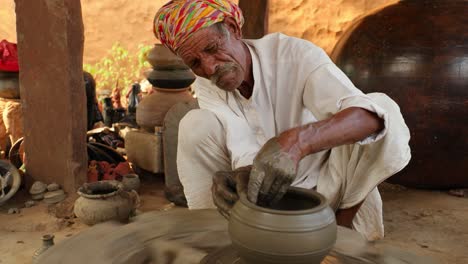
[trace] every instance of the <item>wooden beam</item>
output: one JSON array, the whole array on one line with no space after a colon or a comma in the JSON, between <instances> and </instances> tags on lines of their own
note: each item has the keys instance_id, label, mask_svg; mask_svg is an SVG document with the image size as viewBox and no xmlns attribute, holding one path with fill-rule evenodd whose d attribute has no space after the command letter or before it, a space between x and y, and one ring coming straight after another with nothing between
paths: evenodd
<instances>
[{"instance_id":1,"label":"wooden beam","mask_svg":"<svg viewBox=\"0 0 468 264\"><path fill-rule=\"evenodd\" d=\"M76 189L86 180L87 162L86 135L86 115L85 92L82 69L83 59L84 33L80 1L72 0L15 0L16 6L18 50L20 69L20 88L24 119L25 150L26 156L26 173L35 180L40 180L46 183L56 182L61 185L66 192L75 193Z\"/></svg>"},{"instance_id":2,"label":"wooden beam","mask_svg":"<svg viewBox=\"0 0 468 264\"><path fill-rule=\"evenodd\" d=\"M243 38L250 39L257 39L262 37L268 33L268 24L269 0L239 0L239 6L243 12L245 20L245 23L243 27Z\"/></svg>"}]
</instances>

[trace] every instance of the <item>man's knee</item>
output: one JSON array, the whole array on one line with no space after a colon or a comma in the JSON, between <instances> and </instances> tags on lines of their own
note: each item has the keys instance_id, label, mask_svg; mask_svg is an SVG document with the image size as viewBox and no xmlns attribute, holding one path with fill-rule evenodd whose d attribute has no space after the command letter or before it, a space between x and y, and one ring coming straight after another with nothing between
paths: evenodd
<instances>
[{"instance_id":1,"label":"man's knee","mask_svg":"<svg viewBox=\"0 0 468 264\"><path fill-rule=\"evenodd\" d=\"M208 139L215 137L222 132L222 126L215 114L210 111L202 109L195 109L188 112L181 120L179 126L179 142L183 142L183 144L195 146Z\"/></svg>"}]
</instances>

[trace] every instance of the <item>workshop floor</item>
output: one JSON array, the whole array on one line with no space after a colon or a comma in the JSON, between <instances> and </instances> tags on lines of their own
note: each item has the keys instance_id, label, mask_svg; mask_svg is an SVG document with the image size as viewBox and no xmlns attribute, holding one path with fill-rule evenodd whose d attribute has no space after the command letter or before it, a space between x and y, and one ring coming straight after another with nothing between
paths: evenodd
<instances>
[{"instance_id":1,"label":"workshop floor","mask_svg":"<svg viewBox=\"0 0 468 264\"><path fill-rule=\"evenodd\" d=\"M413 190L394 185L384 184L381 189L384 205L384 213L386 232L386 242L397 247L413 252L419 255L428 255L445 264L460 264L468 263L468 202L468 198L461 198L450 196L444 192ZM20 214L7 215L8 208L20 205L28 198L25 194L19 193L12 202L0 207L0 264L16 264L31 263L31 257L36 249L40 247L42 234L54 234L56 243L76 234L87 227L76 218L58 219L51 215L53 209L42 203L30 208L22 208ZM141 211L164 210L174 206L164 198L162 179L148 180L141 191ZM64 212L54 212L64 214L67 209L61 208Z\"/></svg>"}]
</instances>

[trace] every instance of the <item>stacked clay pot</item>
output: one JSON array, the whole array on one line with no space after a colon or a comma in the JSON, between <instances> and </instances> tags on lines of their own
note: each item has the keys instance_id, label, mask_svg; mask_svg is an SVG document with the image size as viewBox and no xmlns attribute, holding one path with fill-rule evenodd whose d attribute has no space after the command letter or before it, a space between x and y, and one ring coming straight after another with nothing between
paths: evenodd
<instances>
[{"instance_id":1,"label":"stacked clay pot","mask_svg":"<svg viewBox=\"0 0 468 264\"><path fill-rule=\"evenodd\" d=\"M136 112L136 119L137 123L141 128L150 132L154 132L154 127L163 125L164 118L168 110L175 104L179 102L189 102L195 100L191 95L189 91L190 86L195 80L195 76L179 57L174 54L167 48L160 44L156 44L154 48L148 53L147 58L148 62L153 66L153 69L147 72L146 76L149 82L153 85L154 93L144 98L138 106Z\"/></svg>"}]
</instances>

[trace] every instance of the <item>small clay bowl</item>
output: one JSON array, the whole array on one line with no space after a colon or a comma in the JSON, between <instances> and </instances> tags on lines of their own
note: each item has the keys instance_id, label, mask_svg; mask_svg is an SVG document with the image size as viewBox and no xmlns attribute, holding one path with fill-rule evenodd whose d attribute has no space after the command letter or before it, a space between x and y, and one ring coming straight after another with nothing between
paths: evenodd
<instances>
[{"instance_id":1,"label":"small clay bowl","mask_svg":"<svg viewBox=\"0 0 468 264\"><path fill-rule=\"evenodd\" d=\"M320 263L335 244L337 230L334 212L328 205L324 196L313 190L291 187L282 199L272 208L261 207L249 202L245 194L241 194L239 200L232 209L229 224L229 232L233 245L245 263L266 264L275 264L286 263L305 264Z\"/></svg>"}]
</instances>

